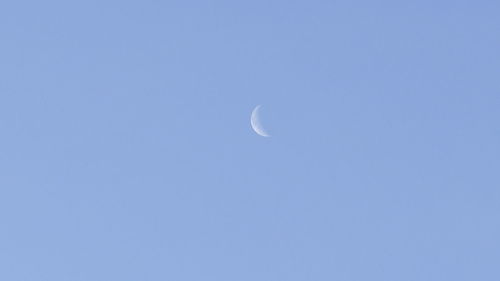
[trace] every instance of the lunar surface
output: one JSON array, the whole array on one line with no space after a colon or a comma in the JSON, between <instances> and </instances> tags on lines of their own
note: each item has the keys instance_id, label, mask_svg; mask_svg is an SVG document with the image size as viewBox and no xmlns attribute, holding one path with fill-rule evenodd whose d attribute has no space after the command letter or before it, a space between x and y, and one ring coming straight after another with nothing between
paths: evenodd
<instances>
[{"instance_id":1,"label":"lunar surface","mask_svg":"<svg viewBox=\"0 0 500 281\"><path fill-rule=\"evenodd\" d=\"M251 125L253 130L259 135L265 137L270 137L270 136L264 129L261 124L260 119L260 111L261 105L259 105L252 111L251 118Z\"/></svg>"}]
</instances>

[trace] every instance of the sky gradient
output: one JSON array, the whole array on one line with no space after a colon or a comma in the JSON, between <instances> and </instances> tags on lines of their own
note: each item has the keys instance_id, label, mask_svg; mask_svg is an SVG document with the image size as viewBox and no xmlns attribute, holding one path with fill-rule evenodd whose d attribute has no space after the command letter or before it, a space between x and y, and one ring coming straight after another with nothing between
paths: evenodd
<instances>
[{"instance_id":1,"label":"sky gradient","mask_svg":"<svg viewBox=\"0 0 500 281\"><path fill-rule=\"evenodd\" d=\"M500 280L500 71L500 1L488 1L302 1L2 1L0 11L0 280L19 281L130 281L144 280L207 281L300 281L310 280L377 281L496 281ZM260 137L250 128L250 113L260 103L262 125L272 137Z\"/></svg>"}]
</instances>

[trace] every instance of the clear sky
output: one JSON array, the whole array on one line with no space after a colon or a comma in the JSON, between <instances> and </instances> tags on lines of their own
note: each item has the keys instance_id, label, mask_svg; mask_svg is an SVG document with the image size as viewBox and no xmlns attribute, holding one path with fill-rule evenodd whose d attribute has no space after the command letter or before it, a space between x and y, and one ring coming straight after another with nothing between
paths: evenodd
<instances>
[{"instance_id":1,"label":"clear sky","mask_svg":"<svg viewBox=\"0 0 500 281\"><path fill-rule=\"evenodd\" d=\"M500 280L500 1L268 1L27 1L1 1L0 15L0 280L19 281L158 281L301 281L305 280L382 281ZM262 127L273 137L258 136L250 127L250 113L260 103Z\"/></svg>"}]
</instances>

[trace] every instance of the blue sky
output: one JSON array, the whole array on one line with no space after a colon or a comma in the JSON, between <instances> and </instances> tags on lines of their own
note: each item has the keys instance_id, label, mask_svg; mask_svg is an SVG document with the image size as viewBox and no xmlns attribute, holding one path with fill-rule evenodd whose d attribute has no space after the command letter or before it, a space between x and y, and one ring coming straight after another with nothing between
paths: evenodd
<instances>
[{"instance_id":1,"label":"blue sky","mask_svg":"<svg viewBox=\"0 0 500 281\"><path fill-rule=\"evenodd\" d=\"M500 22L498 1L440 1L213 1L3 1L0 10L0 279L14 281L103 280L232 280L382 280L467 280L496 281L500 279L500 121ZM250 112L261 103L261 122L272 138L260 137L250 129Z\"/></svg>"}]
</instances>

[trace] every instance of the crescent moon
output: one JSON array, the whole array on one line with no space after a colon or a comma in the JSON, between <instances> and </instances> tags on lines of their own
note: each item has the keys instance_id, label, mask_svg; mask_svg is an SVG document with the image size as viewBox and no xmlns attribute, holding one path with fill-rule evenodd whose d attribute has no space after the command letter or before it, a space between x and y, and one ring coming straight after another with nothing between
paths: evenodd
<instances>
[{"instance_id":1,"label":"crescent moon","mask_svg":"<svg viewBox=\"0 0 500 281\"><path fill-rule=\"evenodd\" d=\"M259 119L260 113L259 115L260 111L261 105L259 105L252 111L251 118L251 126L254 131L259 135L265 137L270 137L270 136L263 128L260 122L260 117Z\"/></svg>"}]
</instances>

